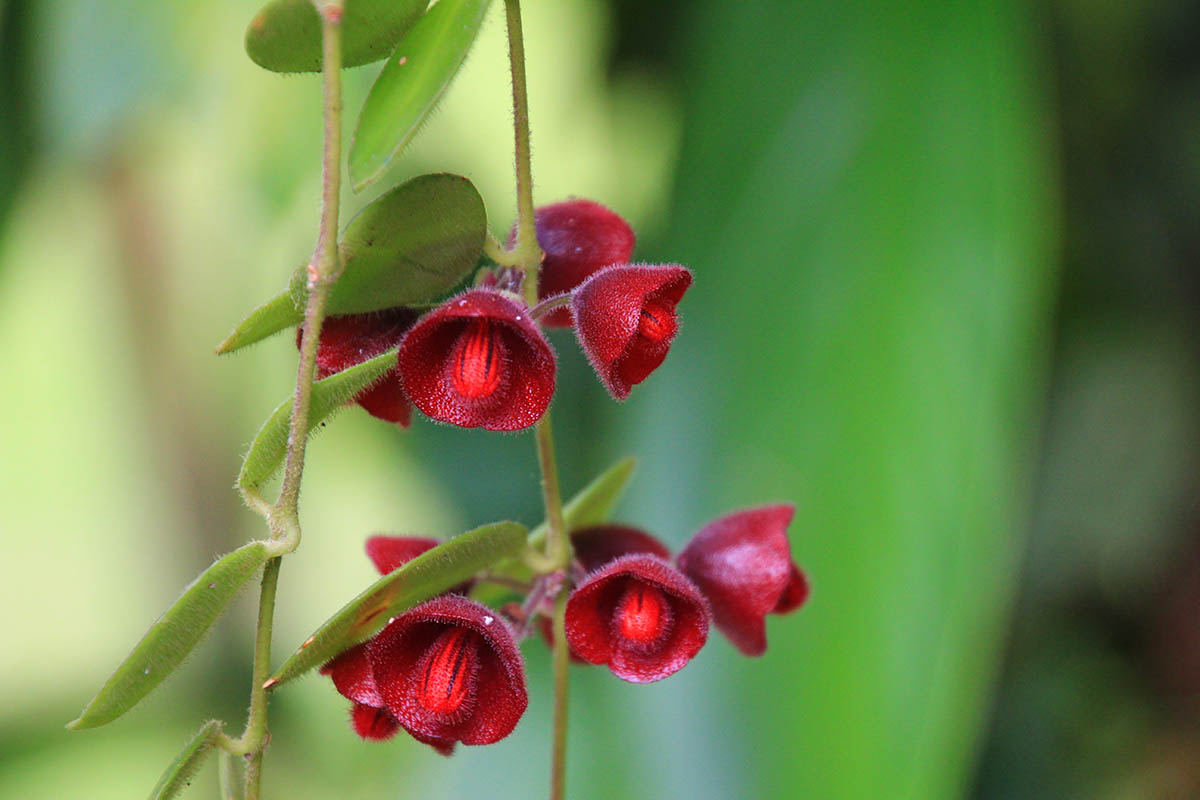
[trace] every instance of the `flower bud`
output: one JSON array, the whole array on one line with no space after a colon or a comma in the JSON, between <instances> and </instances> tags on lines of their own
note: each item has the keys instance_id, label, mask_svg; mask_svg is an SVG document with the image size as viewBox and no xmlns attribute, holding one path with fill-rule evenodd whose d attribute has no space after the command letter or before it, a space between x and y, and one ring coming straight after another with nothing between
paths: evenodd
<instances>
[{"instance_id":1,"label":"flower bud","mask_svg":"<svg viewBox=\"0 0 1200 800\"><path fill-rule=\"evenodd\" d=\"M632 386L644 380L665 358L678 328L676 306L693 281L690 271L678 265L634 265L625 264L607 267L595 273L574 291L572 300L577 338L601 381L616 399L623 400L629 395Z\"/></svg>"},{"instance_id":2,"label":"flower bud","mask_svg":"<svg viewBox=\"0 0 1200 800\"><path fill-rule=\"evenodd\" d=\"M808 597L808 584L804 575L792 561L786 531L794 515L794 506L778 505L751 509L731 514L711 522L698 532L677 558L678 566L700 589L710 601L715 625L746 655L759 656L766 650L765 614L782 614L797 609Z\"/></svg>"},{"instance_id":3,"label":"flower bud","mask_svg":"<svg viewBox=\"0 0 1200 800\"><path fill-rule=\"evenodd\" d=\"M546 411L554 392L556 367L554 354L538 327L531 321L527 309L500 292L479 287L457 296L425 315L406 334L400 344L398 364L405 391L419 409L433 419L465 427L481 427L491 430L518 430L534 424Z\"/></svg>"},{"instance_id":4,"label":"flower bud","mask_svg":"<svg viewBox=\"0 0 1200 800\"><path fill-rule=\"evenodd\" d=\"M634 232L623 218L603 205L587 200L572 200L539 207L534 213L538 243L544 254L539 276L539 300L553 295L570 292L596 271L609 265L627 263L631 258L635 243ZM551 312L541 319L546 327L565 327L573 324L570 309L562 308ZM515 239L515 227L510 239Z\"/></svg>"}]
</instances>

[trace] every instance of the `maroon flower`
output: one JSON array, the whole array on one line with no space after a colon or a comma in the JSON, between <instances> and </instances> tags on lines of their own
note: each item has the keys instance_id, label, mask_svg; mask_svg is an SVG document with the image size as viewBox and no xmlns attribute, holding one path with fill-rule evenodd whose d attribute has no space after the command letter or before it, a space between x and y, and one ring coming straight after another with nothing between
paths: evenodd
<instances>
[{"instance_id":1,"label":"maroon flower","mask_svg":"<svg viewBox=\"0 0 1200 800\"><path fill-rule=\"evenodd\" d=\"M426 602L391 621L367 646L367 656L384 706L412 735L425 741L460 742L470 745L490 744L510 734L528 705L521 657L506 621L484 605L460 596L442 596Z\"/></svg>"},{"instance_id":2,"label":"maroon flower","mask_svg":"<svg viewBox=\"0 0 1200 800\"><path fill-rule=\"evenodd\" d=\"M596 272L575 290L572 301L578 339L601 381L616 399L623 400L629 395L632 386L644 380L665 358L678 328L675 308L693 280L690 271L678 265L613 265Z\"/></svg>"},{"instance_id":3,"label":"maroon flower","mask_svg":"<svg viewBox=\"0 0 1200 800\"><path fill-rule=\"evenodd\" d=\"M535 213L537 240L545 255L539 274L539 298L543 299L556 294L570 292L593 273L606 266L628 262L635 246L635 234L623 218L603 205L587 200L572 200L539 207ZM569 308L561 308L548 313L541 321L546 327L566 327L573 323ZM515 228L509 242L515 238Z\"/></svg>"},{"instance_id":4,"label":"maroon flower","mask_svg":"<svg viewBox=\"0 0 1200 800\"><path fill-rule=\"evenodd\" d=\"M411 328L400 343L398 365L404 388L414 404L430 418L465 427L481 427L491 430L518 430L536 423L548 407L554 391L556 366L552 350L524 307L498 291L476 288L457 296L425 315Z\"/></svg>"},{"instance_id":5,"label":"maroon flower","mask_svg":"<svg viewBox=\"0 0 1200 800\"><path fill-rule=\"evenodd\" d=\"M369 313L328 317L323 323L317 351L317 379L324 378L379 355L398 344L405 332L417 319L417 314L408 308L399 307ZM354 400L374 417L406 427L411 423L411 406L403 390L398 370L393 368L383 375L378 382L358 394ZM302 329L298 329L296 336L297 348L301 343Z\"/></svg>"},{"instance_id":6,"label":"maroon flower","mask_svg":"<svg viewBox=\"0 0 1200 800\"><path fill-rule=\"evenodd\" d=\"M706 640L710 613L708 603L691 581L660 557L635 553L617 558L590 575L572 592L566 607L566 637L573 651L585 661L596 664L606 664L615 675L630 682L645 683L660 680L679 670L698 652Z\"/></svg>"},{"instance_id":7,"label":"maroon flower","mask_svg":"<svg viewBox=\"0 0 1200 800\"><path fill-rule=\"evenodd\" d=\"M605 524L572 531L571 538L576 558L586 571L593 571L621 556L638 553L654 555L666 560L670 560L670 550L651 535L639 529L623 525Z\"/></svg>"},{"instance_id":8,"label":"maroon flower","mask_svg":"<svg viewBox=\"0 0 1200 800\"><path fill-rule=\"evenodd\" d=\"M715 624L745 655L760 656L766 649L765 614L786 613L799 607L808 597L808 584L804 575L792 561L786 531L794 515L794 506L777 505L751 509L731 514L711 522L698 532L677 559L678 566L710 600Z\"/></svg>"},{"instance_id":9,"label":"maroon flower","mask_svg":"<svg viewBox=\"0 0 1200 800\"><path fill-rule=\"evenodd\" d=\"M326 663L319 672L330 676L338 692L353 702L351 713L352 726L362 738L370 740L385 740L391 738L401 726L386 708L376 686L370 666L365 654L365 644L359 644Z\"/></svg>"}]
</instances>

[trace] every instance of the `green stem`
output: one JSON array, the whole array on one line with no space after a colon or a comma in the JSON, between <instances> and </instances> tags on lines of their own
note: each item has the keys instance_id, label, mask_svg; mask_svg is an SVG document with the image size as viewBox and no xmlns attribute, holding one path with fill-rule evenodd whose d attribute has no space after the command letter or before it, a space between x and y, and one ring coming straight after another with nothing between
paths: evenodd
<instances>
[{"instance_id":1,"label":"green stem","mask_svg":"<svg viewBox=\"0 0 1200 800\"><path fill-rule=\"evenodd\" d=\"M554 643L553 648L554 702L551 795L551 800L564 800L566 785L566 762L568 683L568 648L565 632L565 610L569 592L565 586L556 599L553 618Z\"/></svg>"},{"instance_id":2,"label":"green stem","mask_svg":"<svg viewBox=\"0 0 1200 800\"><path fill-rule=\"evenodd\" d=\"M543 255L537 241L534 214L530 144L530 131L524 49L519 0L505 0L513 95L517 205L517 236L511 252L515 266L519 266L526 271L525 290L526 302L531 308L538 302L537 277Z\"/></svg>"},{"instance_id":3,"label":"green stem","mask_svg":"<svg viewBox=\"0 0 1200 800\"><path fill-rule=\"evenodd\" d=\"M527 304L532 308L538 302L538 275L543 255L537 241L533 202L529 120L524 48L519 0L505 0L513 94L517 208L517 236L510 253L516 265L525 271L524 291ZM550 567L566 571L573 555L563 515L550 415L548 411L536 425L536 442L542 478L543 497L549 531L546 556ZM568 657L564 626L565 605L571 587L567 578L562 585L555 604L554 687L554 735L552 751L551 800L563 800L565 794Z\"/></svg>"},{"instance_id":4,"label":"green stem","mask_svg":"<svg viewBox=\"0 0 1200 800\"><path fill-rule=\"evenodd\" d=\"M247 760L244 778L244 800L258 800L260 793L260 783L263 753L267 738L267 692L265 684L269 674L274 607L281 558L273 558L265 565L261 589L252 681L251 700L246 729L241 741Z\"/></svg>"},{"instance_id":5,"label":"green stem","mask_svg":"<svg viewBox=\"0 0 1200 800\"><path fill-rule=\"evenodd\" d=\"M274 552L281 554L293 551L299 544L298 496L303 470L317 348L329 293L340 272L338 248L341 142L341 0L324 0L315 4L322 18L323 58L323 108L325 127L321 224L313 260L308 269L308 293L283 482L278 499L266 512ZM227 752L245 756L244 800L259 800L264 749L269 739L267 714L271 643L276 594L281 560L278 555L267 562L262 578L256 634L250 705L245 730L239 740L223 739L221 745ZM261 499L255 492L249 500ZM257 509L261 504L250 502Z\"/></svg>"}]
</instances>

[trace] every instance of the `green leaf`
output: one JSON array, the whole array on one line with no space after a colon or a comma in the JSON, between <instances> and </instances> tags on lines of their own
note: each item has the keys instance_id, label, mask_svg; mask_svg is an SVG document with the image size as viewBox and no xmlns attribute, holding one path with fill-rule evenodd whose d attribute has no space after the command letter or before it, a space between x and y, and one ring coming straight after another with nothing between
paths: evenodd
<instances>
[{"instance_id":1,"label":"green leaf","mask_svg":"<svg viewBox=\"0 0 1200 800\"><path fill-rule=\"evenodd\" d=\"M246 51L253 61L268 70L286 73L321 71L322 61L322 43L320 18L311 0L274 0L262 8L250 23L245 36ZM342 22L343 67L355 67L388 57L397 43L419 18L427 5L427 0L346 0Z\"/></svg>"},{"instance_id":2,"label":"green leaf","mask_svg":"<svg viewBox=\"0 0 1200 800\"><path fill-rule=\"evenodd\" d=\"M435 595L467 579L500 560L520 552L525 545L526 527L512 522L501 522L483 526L454 538L421 555L377 581L328 620L287 660L271 678L274 686L298 677L379 631L390 618Z\"/></svg>"},{"instance_id":3,"label":"green leaf","mask_svg":"<svg viewBox=\"0 0 1200 800\"><path fill-rule=\"evenodd\" d=\"M112 721L129 710L175 670L270 555L264 542L251 542L217 560L186 588L181 596L152 626L76 720L66 726L74 730L96 727Z\"/></svg>"},{"instance_id":4,"label":"green leaf","mask_svg":"<svg viewBox=\"0 0 1200 800\"><path fill-rule=\"evenodd\" d=\"M358 313L399 306L422 304L450 290L474 268L482 251L487 223L483 200L471 182L463 176L441 173L416 177L376 199L351 221L342 238L342 256L346 268L331 293L330 309L333 314Z\"/></svg>"},{"instance_id":5,"label":"green leaf","mask_svg":"<svg viewBox=\"0 0 1200 800\"><path fill-rule=\"evenodd\" d=\"M608 521L636 466L635 458L626 458L617 462L595 478L565 504L563 508L564 519L568 531L603 523ZM548 523L542 522L531 532L530 543L540 547L548 532Z\"/></svg>"},{"instance_id":6,"label":"green leaf","mask_svg":"<svg viewBox=\"0 0 1200 800\"><path fill-rule=\"evenodd\" d=\"M150 800L168 800L175 797L188 785L205 758L216 742L221 730L221 723L216 720L210 720L199 729L163 774L150 795Z\"/></svg>"},{"instance_id":7,"label":"green leaf","mask_svg":"<svg viewBox=\"0 0 1200 800\"><path fill-rule=\"evenodd\" d=\"M483 248L487 222L483 200L471 182L462 176L439 173L416 177L378 197L350 222L342 236L341 253L344 271L332 290L328 305L330 314L361 313L399 306L420 306L448 292L475 268ZM290 288L249 314L217 349L218 354L228 353L302 322L307 293L305 268L299 269L293 277Z\"/></svg>"},{"instance_id":8,"label":"green leaf","mask_svg":"<svg viewBox=\"0 0 1200 800\"><path fill-rule=\"evenodd\" d=\"M308 426L309 432L329 416L343 407L357 395L377 381L396 363L397 350L393 348L380 355L314 383L310 403ZM280 404L259 430L243 462L238 481L242 488L256 488L266 481L283 462L286 452L291 420L293 399L289 398Z\"/></svg>"},{"instance_id":9,"label":"green leaf","mask_svg":"<svg viewBox=\"0 0 1200 800\"><path fill-rule=\"evenodd\" d=\"M216 349L217 354L224 354L264 339L278 332L299 324L303 319L303 308L298 308L291 293L287 290L252 311L229 335Z\"/></svg>"},{"instance_id":10,"label":"green leaf","mask_svg":"<svg viewBox=\"0 0 1200 800\"><path fill-rule=\"evenodd\" d=\"M358 191L376 179L391 160L412 140L427 117L440 100L459 70L480 29L490 0L440 0L412 29L401 41L374 83L361 111L349 156L349 171L354 190Z\"/></svg>"}]
</instances>

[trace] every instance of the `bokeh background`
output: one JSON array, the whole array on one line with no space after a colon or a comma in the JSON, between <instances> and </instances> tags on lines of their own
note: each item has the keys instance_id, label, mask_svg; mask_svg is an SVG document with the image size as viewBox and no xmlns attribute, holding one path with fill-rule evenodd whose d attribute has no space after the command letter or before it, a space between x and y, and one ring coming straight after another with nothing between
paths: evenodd
<instances>
[{"instance_id":1,"label":"bokeh background","mask_svg":"<svg viewBox=\"0 0 1200 800\"><path fill-rule=\"evenodd\" d=\"M1187 0L1002 2L855 0L526 0L536 201L579 195L605 201L636 224L640 260L684 262L696 272L682 333L665 365L619 407L598 386L570 337L556 337L562 379L554 408L567 491L627 453L641 465L619 514L679 546L705 521L734 508L786 499L798 505L792 548L815 585L808 608L770 623L768 654L749 661L716 636L689 667L660 685L628 686L599 668L573 670L569 785L572 798L1182 798L1200 796L1200 508L1197 504L1200 127L1200 6ZM213 715L239 728L249 681L252 591L177 675L127 717L94 732L63 729L153 620L212 558L263 532L231 488L241 455L261 420L289 393L296 353L288 335L220 360L211 351L240 315L279 288L311 251L318 216L319 79L261 72L240 49L253 0L0 0L0 609L0 798L143 797L193 729ZM539 521L534 445L528 435L489 435L418 422L402 433L352 410L313 441L302 504L305 542L283 566L275 647L284 654L373 577L360 542L375 530L450 535L497 518ZM528 644L531 708L511 738L444 759L407 739L367 746L348 733L345 701L316 677L274 696L265 786L272 798L532 798L548 791L549 676L543 647ZM483 35L441 110L382 185L426 171L459 171L479 186L498 236L512 222L511 131L501 3L494 3ZM379 66L347 71L348 126ZM215 796L211 763L187 796ZM351 212L372 197L345 197Z\"/></svg>"}]
</instances>

